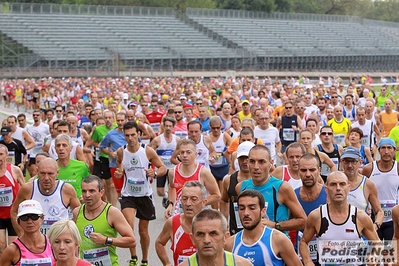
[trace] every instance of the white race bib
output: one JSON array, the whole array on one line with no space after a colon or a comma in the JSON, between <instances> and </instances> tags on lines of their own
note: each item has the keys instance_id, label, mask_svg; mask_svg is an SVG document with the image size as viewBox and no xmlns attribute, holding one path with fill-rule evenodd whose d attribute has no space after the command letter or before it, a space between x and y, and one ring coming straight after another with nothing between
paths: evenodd
<instances>
[{"instance_id":1,"label":"white race bib","mask_svg":"<svg viewBox=\"0 0 399 266\"><path fill-rule=\"evenodd\" d=\"M142 179L130 178L132 179L128 179L127 182L128 190L130 194L134 195L134 197L140 197L145 196L146 191L145 190L145 181L146 180Z\"/></svg>"},{"instance_id":2,"label":"white race bib","mask_svg":"<svg viewBox=\"0 0 399 266\"><path fill-rule=\"evenodd\" d=\"M310 259L311 257L312 261L316 261L317 259L317 239L315 234L312 239L308 244L310 255ZM298 230L297 244L298 242L297 249L297 253L300 259L302 260L302 258L299 251L299 243L301 240L303 236L303 232L299 231Z\"/></svg>"},{"instance_id":3,"label":"white race bib","mask_svg":"<svg viewBox=\"0 0 399 266\"><path fill-rule=\"evenodd\" d=\"M239 216L238 209L238 204L237 202L233 202L234 210L235 217L237 226L238 229L242 229L243 227Z\"/></svg>"},{"instance_id":4,"label":"white race bib","mask_svg":"<svg viewBox=\"0 0 399 266\"><path fill-rule=\"evenodd\" d=\"M184 261L188 259L190 257L188 256L179 255L178 258L177 263L180 264Z\"/></svg>"},{"instance_id":5,"label":"white race bib","mask_svg":"<svg viewBox=\"0 0 399 266\"><path fill-rule=\"evenodd\" d=\"M336 134L338 135L334 135L334 140L337 145L344 146L345 144L345 135L343 134Z\"/></svg>"},{"instance_id":6,"label":"white race bib","mask_svg":"<svg viewBox=\"0 0 399 266\"><path fill-rule=\"evenodd\" d=\"M4 188L0 188L0 207L8 207L12 205L13 199L13 192L12 187L2 187Z\"/></svg>"},{"instance_id":7,"label":"white race bib","mask_svg":"<svg viewBox=\"0 0 399 266\"><path fill-rule=\"evenodd\" d=\"M392 220L392 210L393 208L396 204L396 202L392 200L381 200L380 202L382 210L384 214L384 217L383 222L387 222Z\"/></svg>"},{"instance_id":8,"label":"white race bib","mask_svg":"<svg viewBox=\"0 0 399 266\"><path fill-rule=\"evenodd\" d=\"M20 261L20 265L23 266L33 266L31 265L38 266L51 266L52 264L52 259L50 258L34 258L36 259L21 258Z\"/></svg>"},{"instance_id":9,"label":"white race bib","mask_svg":"<svg viewBox=\"0 0 399 266\"><path fill-rule=\"evenodd\" d=\"M83 251L83 260L87 261L92 264L96 266L112 266L111 260L108 248L106 247L102 247L104 248L100 248Z\"/></svg>"},{"instance_id":10,"label":"white race bib","mask_svg":"<svg viewBox=\"0 0 399 266\"><path fill-rule=\"evenodd\" d=\"M58 221L56 220L44 220L40 228L41 233L45 235L47 235L47 233L48 233L51 226L53 224Z\"/></svg>"},{"instance_id":11,"label":"white race bib","mask_svg":"<svg viewBox=\"0 0 399 266\"><path fill-rule=\"evenodd\" d=\"M283 128L283 140L286 141L294 141L295 139L295 130L291 128Z\"/></svg>"}]
</instances>

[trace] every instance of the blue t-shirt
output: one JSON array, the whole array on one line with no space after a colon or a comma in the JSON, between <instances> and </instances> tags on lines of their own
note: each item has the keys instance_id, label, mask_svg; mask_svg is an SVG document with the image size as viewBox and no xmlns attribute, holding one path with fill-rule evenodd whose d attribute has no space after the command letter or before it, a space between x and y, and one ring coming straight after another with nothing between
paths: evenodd
<instances>
[{"instance_id":1,"label":"blue t-shirt","mask_svg":"<svg viewBox=\"0 0 399 266\"><path fill-rule=\"evenodd\" d=\"M201 132L205 132L210 130L210 126L209 122L210 118L208 117L204 120L202 120L199 118L196 120L201 123L202 127L202 128Z\"/></svg>"},{"instance_id":2,"label":"blue t-shirt","mask_svg":"<svg viewBox=\"0 0 399 266\"><path fill-rule=\"evenodd\" d=\"M126 140L124 136L123 132L120 132L115 129L113 129L104 137L99 146L101 148L111 148L111 151L114 152L119 148L127 144ZM109 167L111 168L115 168L116 166L116 158L113 158L109 157L110 162L109 163Z\"/></svg>"}]
</instances>

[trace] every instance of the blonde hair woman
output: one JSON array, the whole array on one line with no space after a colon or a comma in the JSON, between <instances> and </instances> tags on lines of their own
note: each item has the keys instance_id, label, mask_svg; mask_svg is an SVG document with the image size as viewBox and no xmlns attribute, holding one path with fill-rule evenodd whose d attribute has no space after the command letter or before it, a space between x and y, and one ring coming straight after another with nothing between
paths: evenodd
<instances>
[{"instance_id":1,"label":"blonde hair woman","mask_svg":"<svg viewBox=\"0 0 399 266\"><path fill-rule=\"evenodd\" d=\"M78 229L74 222L70 220L60 220L53 224L50 229L48 235L52 248L54 256L56 259L56 264L53 266L92 266L89 262L82 260L77 257L79 246L81 242L81 237L79 233Z\"/></svg>"}]
</instances>

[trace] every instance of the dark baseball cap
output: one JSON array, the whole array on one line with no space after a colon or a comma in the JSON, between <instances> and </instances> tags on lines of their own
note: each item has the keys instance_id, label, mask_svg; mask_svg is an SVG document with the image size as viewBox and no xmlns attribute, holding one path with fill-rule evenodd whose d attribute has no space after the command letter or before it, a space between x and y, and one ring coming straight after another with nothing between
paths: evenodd
<instances>
[{"instance_id":1,"label":"dark baseball cap","mask_svg":"<svg viewBox=\"0 0 399 266\"><path fill-rule=\"evenodd\" d=\"M1 135L7 135L8 133L12 132L11 128L9 126L5 126L1 128Z\"/></svg>"}]
</instances>

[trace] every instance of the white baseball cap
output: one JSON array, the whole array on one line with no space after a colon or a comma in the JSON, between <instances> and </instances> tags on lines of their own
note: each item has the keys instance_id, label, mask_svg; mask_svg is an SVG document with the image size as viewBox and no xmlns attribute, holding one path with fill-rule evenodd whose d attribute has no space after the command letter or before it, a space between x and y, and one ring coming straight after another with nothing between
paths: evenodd
<instances>
[{"instance_id":1,"label":"white baseball cap","mask_svg":"<svg viewBox=\"0 0 399 266\"><path fill-rule=\"evenodd\" d=\"M17 217L20 217L26 214L34 214L43 215L43 210L41 205L38 201L34 200L25 200L19 204Z\"/></svg>"},{"instance_id":2,"label":"white baseball cap","mask_svg":"<svg viewBox=\"0 0 399 266\"><path fill-rule=\"evenodd\" d=\"M237 151L237 158L241 157L242 156L248 156L250 149L256 145L254 143L249 141L245 141L238 146Z\"/></svg>"}]
</instances>

